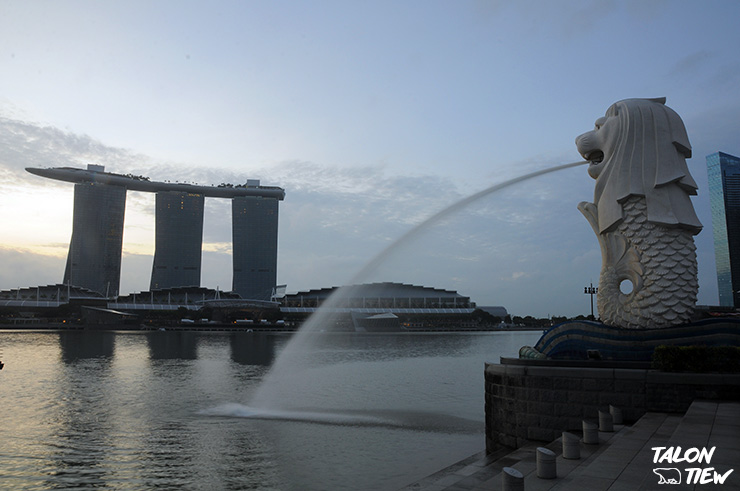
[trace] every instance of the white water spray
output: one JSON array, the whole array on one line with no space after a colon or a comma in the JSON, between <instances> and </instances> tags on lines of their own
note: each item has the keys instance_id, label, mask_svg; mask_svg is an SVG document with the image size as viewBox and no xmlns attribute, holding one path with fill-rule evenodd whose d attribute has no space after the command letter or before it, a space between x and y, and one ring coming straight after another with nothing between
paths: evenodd
<instances>
[{"instance_id":1,"label":"white water spray","mask_svg":"<svg viewBox=\"0 0 740 491\"><path fill-rule=\"evenodd\" d=\"M227 403L199 412L203 415L253 419L260 420L306 423L335 426L394 428L425 430L432 430L440 432L476 434L480 432L480 424L476 421L450 415L421 411L385 410L374 409L370 411L354 410L340 412L328 410L315 411L305 410L293 410L267 409L233 403Z\"/></svg>"},{"instance_id":2,"label":"white water spray","mask_svg":"<svg viewBox=\"0 0 740 491\"><path fill-rule=\"evenodd\" d=\"M314 314L309 317L300 329L292 338L277 358L252 398L251 408L288 409L296 403L279 396L278 389L282 381L290 380L291 375L305 368L297 360L296 356L311 334L319 331L330 324L335 314L334 310L347 295L347 287L342 287L333 293ZM573 167L588 164L588 161L580 161L547 168L533 172L496 184L462 199L438 212L412 228L378 254L350 279L348 285L359 285L388 258L401 247L419 236L430 227L479 200L497 191L536 177Z\"/></svg>"}]
</instances>

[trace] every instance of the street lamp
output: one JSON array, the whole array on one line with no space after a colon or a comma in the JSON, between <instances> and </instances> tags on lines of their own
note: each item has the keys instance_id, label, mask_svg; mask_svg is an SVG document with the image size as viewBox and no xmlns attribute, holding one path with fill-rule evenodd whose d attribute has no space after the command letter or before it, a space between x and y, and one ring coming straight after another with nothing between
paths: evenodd
<instances>
[{"instance_id":1,"label":"street lamp","mask_svg":"<svg viewBox=\"0 0 740 491\"><path fill-rule=\"evenodd\" d=\"M598 293L598 287L594 287L591 283L590 286L584 287L584 294L589 294L591 297L591 318L595 320L594 313L594 308L593 295Z\"/></svg>"}]
</instances>

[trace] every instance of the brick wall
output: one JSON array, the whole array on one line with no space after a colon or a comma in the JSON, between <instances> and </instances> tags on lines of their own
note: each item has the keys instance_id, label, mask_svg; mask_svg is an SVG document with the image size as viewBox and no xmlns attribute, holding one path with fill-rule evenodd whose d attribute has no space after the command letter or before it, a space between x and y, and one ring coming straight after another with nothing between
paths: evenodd
<instances>
[{"instance_id":1,"label":"brick wall","mask_svg":"<svg viewBox=\"0 0 740 491\"><path fill-rule=\"evenodd\" d=\"M740 374L667 373L643 369L568 367L486 364L485 382L486 444L489 451L500 445L516 448L531 440L548 442L558 438L563 431L581 431L583 419L597 420L599 409L607 411L610 404L621 408L626 422L633 422L649 411L684 413L694 399L717 399L740 400Z\"/></svg>"}]
</instances>

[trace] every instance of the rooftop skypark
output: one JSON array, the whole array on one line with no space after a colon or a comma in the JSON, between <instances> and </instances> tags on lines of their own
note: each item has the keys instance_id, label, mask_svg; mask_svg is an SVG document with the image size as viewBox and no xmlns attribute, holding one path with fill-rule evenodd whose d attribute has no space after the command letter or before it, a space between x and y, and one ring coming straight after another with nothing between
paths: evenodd
<instances>
[{"instance_id":1,"label":"rooftop skypark","mask_svg":"<svg viewBox=\"0 0 740 491\"><path fill-rule=\"evenodd\" d=\"M153 192L166 191L176 191L202 195L206 197L229 198L244 196L256 196L274 198L280 200L284 200L285 192L282 188L274 186L261 186L259 180L249 180L244 184L235 184L222 183L217 186L212 185L208 186L188 183L151 181L148 177L127 174L127 175L105 172L103 166L89 165L87 169L82 169L69 167L47 168L25 168L28 172L46 178L75 183L83 183L88 182L120 186L133 191Z\"/></svg>"}]
</instances>

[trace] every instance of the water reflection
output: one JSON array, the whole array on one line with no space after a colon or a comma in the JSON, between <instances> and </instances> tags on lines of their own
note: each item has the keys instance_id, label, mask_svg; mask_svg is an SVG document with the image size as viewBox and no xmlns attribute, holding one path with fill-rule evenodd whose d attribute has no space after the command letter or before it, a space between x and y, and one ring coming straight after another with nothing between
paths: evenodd
<instances>
[{"instance_id":1,"label":"water reflection","mask_svg":"<svg viewBox=\"0 0 740 491\"><path fill-rule=\"evenodd\" d=\"M66 363L73 363L80 360L95 358L112 359L115 349L116 333L108 331L60 331L58 334L62 360Z\"/></svg>"},{"instance_id":2,"label":"water reflection","mask_svg":"<svg viewBox=\"0 0 740 491\"><path fill-rule=\"evenodd\" d=\"M196 436L184 421L161 422L156 415L148 412L143 415L146 419L143 423L147 429L147 434L143 435L139 443L140 449L135 467L143 482L145 489L152 489L160 487L176 488L185 487L192 482L198 470L193 454L197 454L198 444Z\"/></svg>"},{"instance_id":3,"label":"water reflection","mask_svg":"<svg viewBox=\"0 0 740 491\"><path fill-rule=\"evenodd\" d=\"M241 365L251 365L268 366L272 364L275 356L276 344L277 336L269 334L240 332L238 333L232 333L229 338L232 361Z\"/></svg>"},{"instance_id":4,"label":"water reflection","mask_svg":"<svg viewBox=\"0 0 740 491\"><path fill-rule=\"evenodd\" d=\"M371 333L311 333L311 342L300 345L285 343L285 348L289 350L288 356L300 367L323 366L368 361L389 361L424 357L455 356L466 353L478 351L476 344L484 334L476 337L463 334L459 335L452 333L439 334L435 333L395 333L391 334ZM278 351L283 352L283 344Z\"/></svg>"},{"instance_id":5,"label":"water reflection","mask_svg":"<svg viewBox=\"0 0 740 491\"><path fill-rule=\"evenodd\" d=\"M145 333L148 345L150 358L152 360L169 360L173 359L196 360L198 357L198 340L197 333L188 331L154 331Z\"/></svg>"},{"instance_id":6,"label":"water reflection","mask_svg":"<svg viewBox=\"0 0 740 491\"><path fill-rule=\"evenodd\" d=\"M49 489L69 488L70 484L97 487L105 484L110 478L110 469L106 462L110 460L108 443L111 431L109 412L107 406L110 371L115 349L116 334L112 332L100 331L63 331L58 333L60 356L63 363L54 373L56 382L50 389L52 398L44 415L52 430L46 437L53 451L49 453L44 474L48 477L45 487Z\"/></svg>"}]
</instances>

